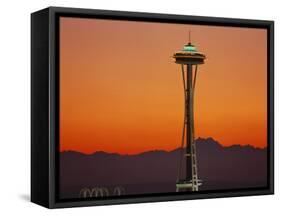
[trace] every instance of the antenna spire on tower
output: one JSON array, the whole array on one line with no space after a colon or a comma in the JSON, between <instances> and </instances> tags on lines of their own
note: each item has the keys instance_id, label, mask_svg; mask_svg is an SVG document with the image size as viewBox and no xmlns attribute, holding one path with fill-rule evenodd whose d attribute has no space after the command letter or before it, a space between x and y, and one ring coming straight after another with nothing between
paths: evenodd
<instances>
[{"instance_id":1,"label":"antenna spire on tower","mask_svg":"<svg viewBox=\"0 0 281 216\"><path fill-rule=\"evenodd\" d=\"M189 29L189 44L191 44L191 31Z\"/></svg>"}]
</instances>

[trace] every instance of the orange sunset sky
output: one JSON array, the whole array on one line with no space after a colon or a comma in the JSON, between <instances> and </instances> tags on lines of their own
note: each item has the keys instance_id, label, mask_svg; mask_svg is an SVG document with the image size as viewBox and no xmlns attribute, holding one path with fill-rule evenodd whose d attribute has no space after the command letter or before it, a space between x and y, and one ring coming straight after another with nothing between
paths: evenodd
<instances>
[{"instance_id":1,"label":"orange sunset sky","mask_svg":"<svg viewBox=\"0 0 281 216\"><path fill-rule=\"evenodd\" d=\"M267 55L266 30L264 29L177 24L156 23L75 18L66 18L60 18L60 151L71 150L87 153L98 151L115 152L123 154L135 154L141 152L159 149L170 150L180 147L183 122L184 100L180 65L174 63L172 56L174 52L180 50L188 41L188 31L191 30L192 43L197 46L198 50L206 54L207 58L204 65L199 65L198 70L195 97L195 136L204 138L212 137L225 146L236 144L245 145L249 144L258 147L267 147L267 122L267 101Z\"/></svg>"}]
</instances>

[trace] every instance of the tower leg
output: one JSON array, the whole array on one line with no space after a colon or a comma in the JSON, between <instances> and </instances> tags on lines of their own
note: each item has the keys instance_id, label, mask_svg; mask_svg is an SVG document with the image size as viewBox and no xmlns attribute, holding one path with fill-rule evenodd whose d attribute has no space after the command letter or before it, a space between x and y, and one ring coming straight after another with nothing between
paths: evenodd
<instances>
[{"instance_id":1,"label":"tower leg","mask_svg":"<svg viewBox=\"0 0 281 216\"><path fill-rule=\"evenodd\" d=\"M186 65L186 92L185 96L186 96L185 100L186 112L186 120L185 124L186 132L186 174L186 180L191 180L192 178L192 169L191 171L192 164L191 157L192 151L191 153L192 134L192 129L191 131L192 125L192 110L190 104L191 106L192 98L192 65Z\"/></svg>"}]
</instances>

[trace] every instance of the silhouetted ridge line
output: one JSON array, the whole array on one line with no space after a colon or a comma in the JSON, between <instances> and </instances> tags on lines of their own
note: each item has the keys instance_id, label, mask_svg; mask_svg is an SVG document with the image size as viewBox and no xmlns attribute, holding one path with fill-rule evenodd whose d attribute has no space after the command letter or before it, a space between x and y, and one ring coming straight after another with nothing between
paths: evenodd
<instances>
[{"instance_id":1,"label":"silhouetted ridge line","mask_svg":"<svg viewBox=\"0 0 281 216\"><path fill-rule=\"evenodd\" d=\"M224 146L217 141L211 137L204 138L198 137L200 138L196 139L196 144L197 146L206 145L215 149L219 149L232 150L242 148L240 149L257 150L264 150L268 147L260 148L262 147L256 147L252 145L248 144L247 145L235 144L228 146ZM77 151L71 150L63 151L59 153L62 153L75 154L75 153L83 155L91 156L92 155L96 155L103 156L101 155L120 156L130 156L145 155L153 153L158 154L172 153L180 150L180 148L177 148L170 151L163 150L159 149L151 150L138 153L131 154L111 153L113 152L98 151L91 153L85 153Z\"/></svg>"}]
</instances>

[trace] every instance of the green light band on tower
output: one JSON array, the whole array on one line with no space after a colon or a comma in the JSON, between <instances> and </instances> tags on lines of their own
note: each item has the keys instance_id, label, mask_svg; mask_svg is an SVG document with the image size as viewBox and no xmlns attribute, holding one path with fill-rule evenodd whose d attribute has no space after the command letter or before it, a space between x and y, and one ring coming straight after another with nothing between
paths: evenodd
<instances>
[{"instance_id":1,"label":"green light band on tower","mask_svg":"<svg viewBox=\"0 0 281 216\"><path fill-rule=\"evenodd\" d=\"M197 50L195 46L191 45L185 45L182 50L185 51L192 52L196 52Z\"/></svg>"}]
</instances>

